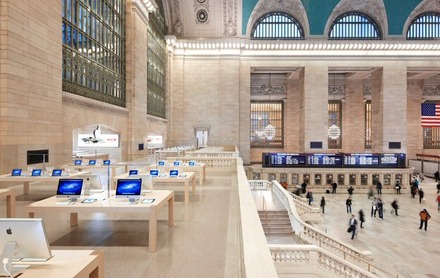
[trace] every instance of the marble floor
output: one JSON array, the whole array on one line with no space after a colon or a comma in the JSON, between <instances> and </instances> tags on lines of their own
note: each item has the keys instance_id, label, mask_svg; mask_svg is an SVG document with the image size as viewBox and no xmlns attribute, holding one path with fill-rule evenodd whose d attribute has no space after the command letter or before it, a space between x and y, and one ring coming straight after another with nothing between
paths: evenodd
<instances>
[{"instance_id":1,"label":"marble floor","mask_svg":"<svg viewBox=\"0 0 440 278\"><path fill-rule=\"evenodd\" d=\"M148 220L137 215L99 214L80 215L79 226L70 228L68 215L51 214L37 215L44 218L52 249L96 249L103 250L105 255L105 273L108 278L127 277L133 278L154 277L188 277L192 278L205 277L240 277L239 252L239 235L238 202L236 177L230 174L208 173L204 186L197 186L197 193L190 196L190 205L184 205L182 191L176 191L175 215L175 226L170 229L167 225L167 208L159 212L158 235L158 248L156 253L148 253ZM393 277L432 278L440 277L440 218L435 201L435 183L428 180L421 184L427 194L425 204L420 204L406 193L399 196L395 194L382 194L386 210L384 220L369 217L370 201L365 194L353 196L353 211L357 213L362 208L366 213L365 228L360 230L353 242L345 231L349 217L345 210L345 200L348 194L324 194L327 201L326 212L323 217L324 221L316 226L328 233L343 240L361 250L369 250L374 253L375 264L393 274ZM25 217L23 207L27 204L40 199L52 196L55 185L31 186L31 195L22 195L21 186L14 187L17 193L17 217ZM426 232L418 229L419 221L418 212L425 207L433 215ZM399 199L401 209L398 216L390 214L390 202L395 198ZM4 201L0 201L0 213L5 216ZM164 184L155 189L165 189L170 187ZM322 196L315 193L315 200L319 200ZM278 239L272 242L282 243Z\"/></svg>"}]
</instances>

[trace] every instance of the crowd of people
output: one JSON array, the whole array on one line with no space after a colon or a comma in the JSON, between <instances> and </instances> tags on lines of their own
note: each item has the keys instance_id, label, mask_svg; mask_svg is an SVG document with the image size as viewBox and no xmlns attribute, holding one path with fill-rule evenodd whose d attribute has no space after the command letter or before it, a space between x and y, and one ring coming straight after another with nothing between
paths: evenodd
<instances>
[{"instance_id":1,"label":"crowd of people","mask_svg":"<svg viewBox=\"0 0 440 278\"><path fill-rule=\"evenodd\" d=\"M381 182L377 180L375 187L371 187L368 191L367 198L371 200L371 210L370 214L372 218L384 219L384 203L381 198L383 186ZM347 232L351 233L351 239L355 238L357 231L357 227L358 221L352 209L353 204L353 200L352 196L355 190L352 185L347 188L348 197L345 201L346 212L352 216L349 219ZM410 189L410 196L415 199L418 195L418 204L426 204L425 196L425 192L421 186L421 182L425 179L419 175L415 174L411 180ZM419 229L424 229L426 232L428 227L428 222L431 217L431 215L425 207L419 213L420 224ZM305 182L301 184L301 188L298 193L305 194L309 205L312 205L313 199L313 194L311 190L307 188L307 183ZM438 210L440 213L440 173L437 171L434 176L436 183L437 195L435 200L437 204ZM396 196L391 203L391 214L399 217L399 200ZM364 228L365 216L364 210L360 209L358 213L358 217L360 224L360 228ZM399 179L394 186L395 192L397 195L401 195L402 184ZM325 212L326 200L322 195L319 205L323 214ZM336 194L338 186L334 181L331 185L331 193L328 189L326 193ZM376 189L377 197L374 193L374 189Z\"/></svg>"}]
</instances>

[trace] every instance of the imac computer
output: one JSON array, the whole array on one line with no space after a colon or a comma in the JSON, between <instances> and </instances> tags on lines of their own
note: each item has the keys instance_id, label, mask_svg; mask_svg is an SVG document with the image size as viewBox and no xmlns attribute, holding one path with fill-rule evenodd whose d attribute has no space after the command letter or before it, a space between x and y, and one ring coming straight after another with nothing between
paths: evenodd
<instances>
[{"instance_id":1,"label":"imac computer","mask_svg":"<svg viewBox=\"0 0 440 278\"><path fill-rule=\"evenodd\" d=\"M23 169L13 169L11 175L12 176L21 176L22 170Z\"/></svg>"},{"instance_id":2,"label":"imac computer","mask_svg":"<svg viewBox=\"0 0 440 278\"><path fill-rule=\"evenodd\" d=\"M32 176L41 176L42 172L42 169L33 169L31 175Z\"/></svg>"},{"instance_id":3,"label":"imac computer","mask_svg":"<svg viewBox=\"0 0 440 278\"><path fill-rule=\"evenodd\" d=\"M150 176L154 178L154 177L158 177L159 175L159 170L155 169L151 169L153 170L150 170Z\"/></svg>"},{"instance_id":4,"label":"imac computer","mask_svg":"<svg viewBox=\"0 0 440 278\"><path fill-rule=\"evenodd\" d=\"M133 170L129 170L129 176L138 175L138 172L140 172L136 169L131 169Z\"/></svg>"},{"instance_id":5,"label":"imac computer","mask_svg":"<svg viewBox=\"0 0 440 278\"><path fill-rule=\"evenodd\" d=\"M10 263L9 267L12 267L12 260L27 261L46 261L52 257L51 251L49 248L49 243L46 234L43 219L39 218L0 218L0 250L3 250L3 255L2 260L4 264Z\"/></svg>"},{"instance_id":6,"label":"imac computer","mask_svg":"<svg viewBox=\"0 0 440 278\"><path fill-rule=\"evenodd\" d=\"M179 170L173 169L174 170L170 170L169 177L175 178L179 176Z\"/></svg>"},{"instance_id":7,"label":"imac computer","mask_svg":"<svg viewBox=\"0 0 440 278\"><path fill-rule=\"evenodd\" d=\"M99 193L103 192L102 185L100 178L101 177L97 174L84 174L77 177L83 179L83 185L85 194L87 193L85 192L94 193Z\"/></svg>"},{"instance_id":8,"label":"imac computer","mask_svg":"<svg viewBox=\"0 0 440 278\"><path fill-rule=\"evenodd\" d=\"M74 163L74 165L82 165L82 160L75 160Z\"/></svg>"},{"instance_id":9,"label":"imac computer","mask_svg":"<svg viewBox=\"0 0 440 278\"><path fill-rule=\"evenodd\" d=\"M181 161L174 161L173 164L175 167L180 167L181 165Z\"/></svg>"},{"instance_id":10,"label":"imac computer","mask_svg":"<svg viewBox=\"0 0 440 278\"><path fill-rule=\"evenodd\" d=\"M96 160L89 160L88 166L89 165L96 165Z\"/></svg>"},{"instance_id":11,"label":"imac computer","mask_svg":"<svg viewBox=\"0 0 440 278\"><path fill-rule=\"evenodd\" d=\"M53 177L57 176L61 176L62 174L62 169L53 169L52 172L52 176L55 176Z\"/></svg>"},{"instance_id":12,"label":"imac computer","mask_svg":"<svg viewBox=\"0 0 440 278\"><path fill-rule=\"evenodd\" d=\"M83 185L83 179L60 179L58 183L58 185L56 197L59 198L66 198L70 199L71 202L75 202L78 198L80 198Z\"/></svg>"},{"instance_id":13,"label":"imac computer","mask_svg":"<svg viewBox=\"0 0 440 278\"><path fill-rule=\"evenodd\" d=\"M111 161L109 160L103 160L103 165L110 165L111 163Z\"/></svg>"},{"instance_id":14,"label":"imac computer","mask_svg":"<svg viewBox=\"0 0 440 278\"><path fill-rule=\"evenodd\" d=\"M165 162L166 161L162 160L158 162L158 166L165 166Z\"/></svg>"},{"instance_id":15,"label":"imac computer","mask_svg":"<svg viewBox=\"0 0 440 278\"><path fill-rule=\"evenodd\" d=\"M196 161L189 161L188 164L190 166L196 166Z\"/></svg>"},{"instance_id":16,"label":"imac computer","mask_svg":"<svg viewBox=\"0 0 440 278\"><path fill-rule=\"evenodd\" d=\"M154 190L153 189L153 187L152 176L149 174L144 173L144 174L133 175L128 178L133 179L142 179L142 186L143 190L148 191Z\"/></svg>"},{"instance_id":17,"label":"imac computer","mask_svg":"<svg viewBox=\"0 0 440 278\"><path fill-rule=\"evenodd\" d=\"M142 179L140 178L138 179L118 179L117 181L115 197L118 198L126 198L131 202L133 202L140 198L142 191Z\"/></svg>"}]
</instances>

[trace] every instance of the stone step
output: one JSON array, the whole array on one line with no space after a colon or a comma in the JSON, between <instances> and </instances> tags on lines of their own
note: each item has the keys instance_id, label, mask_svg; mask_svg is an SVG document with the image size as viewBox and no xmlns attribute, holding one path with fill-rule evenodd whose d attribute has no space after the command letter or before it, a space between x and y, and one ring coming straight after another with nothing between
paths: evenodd
<instances>
[{"instance_id":1,"label":"stone step","mask_svg":"<svg viewBox=\"0 0 440 278\"><path fill-rule=\"evenodd\" d=\"M291 227L275 227L272 226L268 227L263 227L264 233L267 234L294 234L294 232Z\"/></svg>"}]
</instances>

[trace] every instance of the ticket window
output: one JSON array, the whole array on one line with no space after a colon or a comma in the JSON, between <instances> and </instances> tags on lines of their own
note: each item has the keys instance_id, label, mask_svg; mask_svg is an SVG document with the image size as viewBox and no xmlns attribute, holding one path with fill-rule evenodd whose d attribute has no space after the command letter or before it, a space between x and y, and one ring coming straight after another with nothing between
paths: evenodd
<instances>
[{"instance_id":1,"label":"ticket window","mask_svg":"<svg viewBox=\"0 0 440 278\"><path fill-rule=\"evenodd\" d=\"M260 180L260 173L258 173L254 172L253 175L253 180Z\"/></svg>"},{"instance_id":2,"label":"ticket window","mask_svg":"<svg viewBox=\"0 0 440 278\"><path fill-rule=\"evenodd\" d=\"M305 184L310 184L310 174L304 174L303 178L303 182L307 183Z\"/></svg>"},{"instance_id":3,"label":"ticket window","mask_svg":"<svg viewBox=\"0 0 440 278\"><path fill-rule=\"evenodd\" d=\"M287 174L285 173L281 173L280 176L280 182L283 183L283 182L287 183L288 182L287 179Z\"/></svg>"},{"instance_id":4,"label":"ticket window","mask_svg":"<svg viewBox=\"0 0 440 278\"><path fill-rule=\"evenodd\" d=\"M356 174L349 174L349 185L354 185L352 186L356 185Z\"/></svg>"},{"instance_id":5,"label":"ticket window","mask_svg":"<svg viewBox=\"0 0 440 278\"><path fill-rule=\"evenodd\" d=\"M391 174L384 174L384 185L390 185L391 183Z\"/></svg>"},{"instance_id":6,"label":"ticket window","mask_svg":"<svg viewBox=\"0 0 440 278\"><path fill-rule=\"evenodd\" d=\"M321 174L315 174L315 185L320 185L322 184L321 177L322 179Z\"/></svg>"},{"instance_id":7,"label":"ticket window","mask_svg":"<svg viewBox=\"0 0 440 278\"><path fill-rule=\"evenodd\" d=\"M402 183L402 174L396 174L395 177L396 184L398 180L400 183L401 185Z\"/></svg>"},{"instance_id":8,"label":"ticket window","mask_svg":"<svg viewBox=\"0 0 440 278\"><path fill-rule=\"evenodd\" d=\"M343 174L338 174L337 183L340 185L344 185L345 183L345 175Z\"/></svg>"},{"instance_id":9,"label":"ticket window","mask_svg":"<svg viewBox=\"0 0 440 278\"><path fill-rule=\"evenodd\" d=\"M377 184L379 181L379 174L373 174L372 177L372 181L373 185L377 185Z\"/></svg>"},{"instance_id":10,"label":"ticket window","mask_svg":"<svg viewBox=\"0 0 440 278\"><path fill-rule=\"evenodd\" d=\"M368 185L368 174L361 174L360 179L361 177L361 185Z\"/></svg>"},{"instance_id":11,"label":"ticket window","mask_svg":"<svg viewBox=\"0 0 440 278\"><path fill-rule=\"evenodd\" d=\"M333 174L326 174L326 184L330 185L331 184L333 183Z\"/></svg>"},{"instance_id":12,"label":"ticket window","mask_svg":"<svg viewBox=\"0 0 440 278\"><path fill-rule=\"evenodd\" d=\"M292 174L292 184L299 184L299 175L297 174Z\"/></svg>"},{"instance_id":13,"label":"ticket window","mask_svg":"<svg viewBox=\"0 0 440 278\"><path fill-rule=\"evenodd\" d=\"M269 173L268 180L271 181L276 180L276 174L274 173Z\"/></svg>"}]
</instances>

